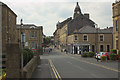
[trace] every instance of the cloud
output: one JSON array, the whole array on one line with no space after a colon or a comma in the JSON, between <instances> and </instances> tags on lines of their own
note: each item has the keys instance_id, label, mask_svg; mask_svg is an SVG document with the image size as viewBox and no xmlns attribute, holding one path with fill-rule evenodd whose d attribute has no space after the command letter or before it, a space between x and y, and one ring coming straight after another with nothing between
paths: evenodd
<instances>
[{"instance_id":1,"label":"cloud","mask_svg":"<svg viewBox=\"0 0 120 80\"><path fill-rule=\"evenodd\" d=\"M38 26L41 25L44 27L44 34L47 35L52 35L56 28L56 24L58 21L62 21L68 18L73 16L74 9L76 5L76 1L78 1L82 11L82 13L88 13L90 14L90 18L99 25L99 27L103 28L108 26L112 26L112 0L94 0L49 0L51 1L45 0L39 0L35 1L31 0L27 1L29 0L1 0L6 4L16 13L18 17L17 18L17 23L20 23L20 19L23 18L24 22L24 23L28 23L38 25Z\"/></svg>"}]
</instances>

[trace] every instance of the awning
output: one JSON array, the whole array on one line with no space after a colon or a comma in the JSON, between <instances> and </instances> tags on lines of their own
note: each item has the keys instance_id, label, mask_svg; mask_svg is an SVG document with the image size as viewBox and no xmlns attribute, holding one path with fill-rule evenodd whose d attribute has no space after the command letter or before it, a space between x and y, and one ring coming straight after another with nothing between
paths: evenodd
<instances>
[{"instance_id":1,"label":"awning","mask_svg":"<svg viewBox=\"0 0 120 80\"><path fill-rule=\"evenodd\" d=\"M87 46L91 44L85 43L87 44L83 43L76 43L72 45L77 46Z\"/></svg>"}]
</instances>

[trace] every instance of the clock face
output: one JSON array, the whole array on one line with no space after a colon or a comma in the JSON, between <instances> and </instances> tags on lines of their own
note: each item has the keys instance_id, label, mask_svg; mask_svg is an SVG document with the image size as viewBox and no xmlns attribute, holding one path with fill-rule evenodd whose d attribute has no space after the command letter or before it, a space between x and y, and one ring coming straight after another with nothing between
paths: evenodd
<instances>
[{"instance_id":1,"label":"clock face","mask_svg":"<svg viewBox=\"0 0 120 80\"><path fill-rule=\"evenodd\" d=\"M77 11L77 15L78 14L81 12Z\"/></svg>"}]
</instances>

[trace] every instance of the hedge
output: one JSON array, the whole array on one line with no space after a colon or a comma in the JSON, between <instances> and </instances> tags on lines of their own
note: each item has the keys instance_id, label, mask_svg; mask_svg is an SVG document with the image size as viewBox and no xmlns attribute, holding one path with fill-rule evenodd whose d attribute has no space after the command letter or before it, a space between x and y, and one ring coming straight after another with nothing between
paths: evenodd
<instances>
[{"instance_id":1,"label":"hedge","mask_svg":"<svg viewBox=\"0 0 120 80\"><path fill-rule=\"evenodd\" d=\"M80 55L83 57L91 57L95 56L95 53L93 52L87 52L89 53L86 52Z\"/></svg>"},{"instance_id":2,"label":"hedge","mask_svg":"<svg viewBox=\"0 0 120 80\"><path fill-rule=\"evenodd\" d=\"M95 52L88 52L88 55L87 53L88 57L92 57L95 56Z\"/></svg>"},{"instance_id":3,"label":"hedge","mask_svg":"<svg viewBox=\"0 0 120 80\"><path fill-rule=\"evenodd\" d=\"M31 50L27 48L22 51L23 55L23 65L25 66L33 57L34 53L31 51L33 50Z\"/></svg>"},{"instance_id":4,"label":"hedge","mask_svg":"<svg viewBox=\"0 0 120 80\"><path fill-rule=\"evenodd\" d=\"M120 62L120 57L118 59Z\"/></svg>"},{"instance_id":5,"label":"hedge","mask_svg":"<svg viewBox=\"0 0 120 80\"><path fill-rule=\"evenodd\" d=\"M109 54L110 60L116 60L117 54Z\"/></svg>"},{"instance_id":6,"label":"hedge","mask_svg":"<svg viewBox=\"0 0 120 80\"><path fill-rule=\"evenodd\" d=\"M87 57L87 53L84 53L80 55L83 57Z\"/></svg>"},{"instance_id":7,"label":"hedge","mask_svg":"<svg viewBox=\"0 0 120 80\"><path fill-rule=\"evenodd\" d=\"M120 50L118 54L119 56L120 54Z\"/></svg>"},{"instance_id":8,"label":"hedge","mask_svg":"<svg viewBox=\"0 0 120 80\"><path fill-rule=\"evenodd\" d=\"M100 57L101 61L106 61L107 60L107 56L102 56Z\"/></svg>"},{"instance_id":9,"label":"hedge","mask_svg":"<svg viewBox=\"0 0 120 80\"><path fill-rule=\"evenodd\" d=\"M117 55L117 50L115 49L111 49L112 54L113 53L116 53Z\"/></svg>"}]
</instances>

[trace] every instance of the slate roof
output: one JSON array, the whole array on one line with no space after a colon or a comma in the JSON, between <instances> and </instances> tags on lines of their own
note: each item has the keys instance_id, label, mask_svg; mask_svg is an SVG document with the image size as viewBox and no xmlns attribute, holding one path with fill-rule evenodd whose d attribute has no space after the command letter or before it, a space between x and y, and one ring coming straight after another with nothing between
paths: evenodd
<instances>
[{"instance_id":1,"label":"slate roof","mask_svg":"<svg viewBox=\"0 0 120 80\"><path fill-rule=\"evenodd\" d=\"M113 33L113 27L108 28L104 29L99 29L89 26L86 26L82 27L82 28L77 31L79 32L74 32L75 34L78 33L85 33L83 34L92 33L104 33L102 34L109 33Z\"/></svg>"},{"instance_id":2,"label":"slate roof","mask_svg":"<svg viewBox=\"0 0 120 80\"><path fill-rule=\"evenodd\" d=\"M60 22L56 25L60 28L61 28L70 21L72 20L72 17L68 18L62 22Z\"/></svg>"},{"instance_id":3,"label":"slate roof","mask_svg":"<svg viewBox=\"0 0 120 80\"><path fill-rule=\"evenodd\" d=\"M90 26L95 27L94 23L95 24L92 20L91 20L88 18L87 18L82 14L80 15L68 22L68 35L74 34L73 33L75 29L79 30L80 29L84 26Z\"/></svg>"}]
</instances>

